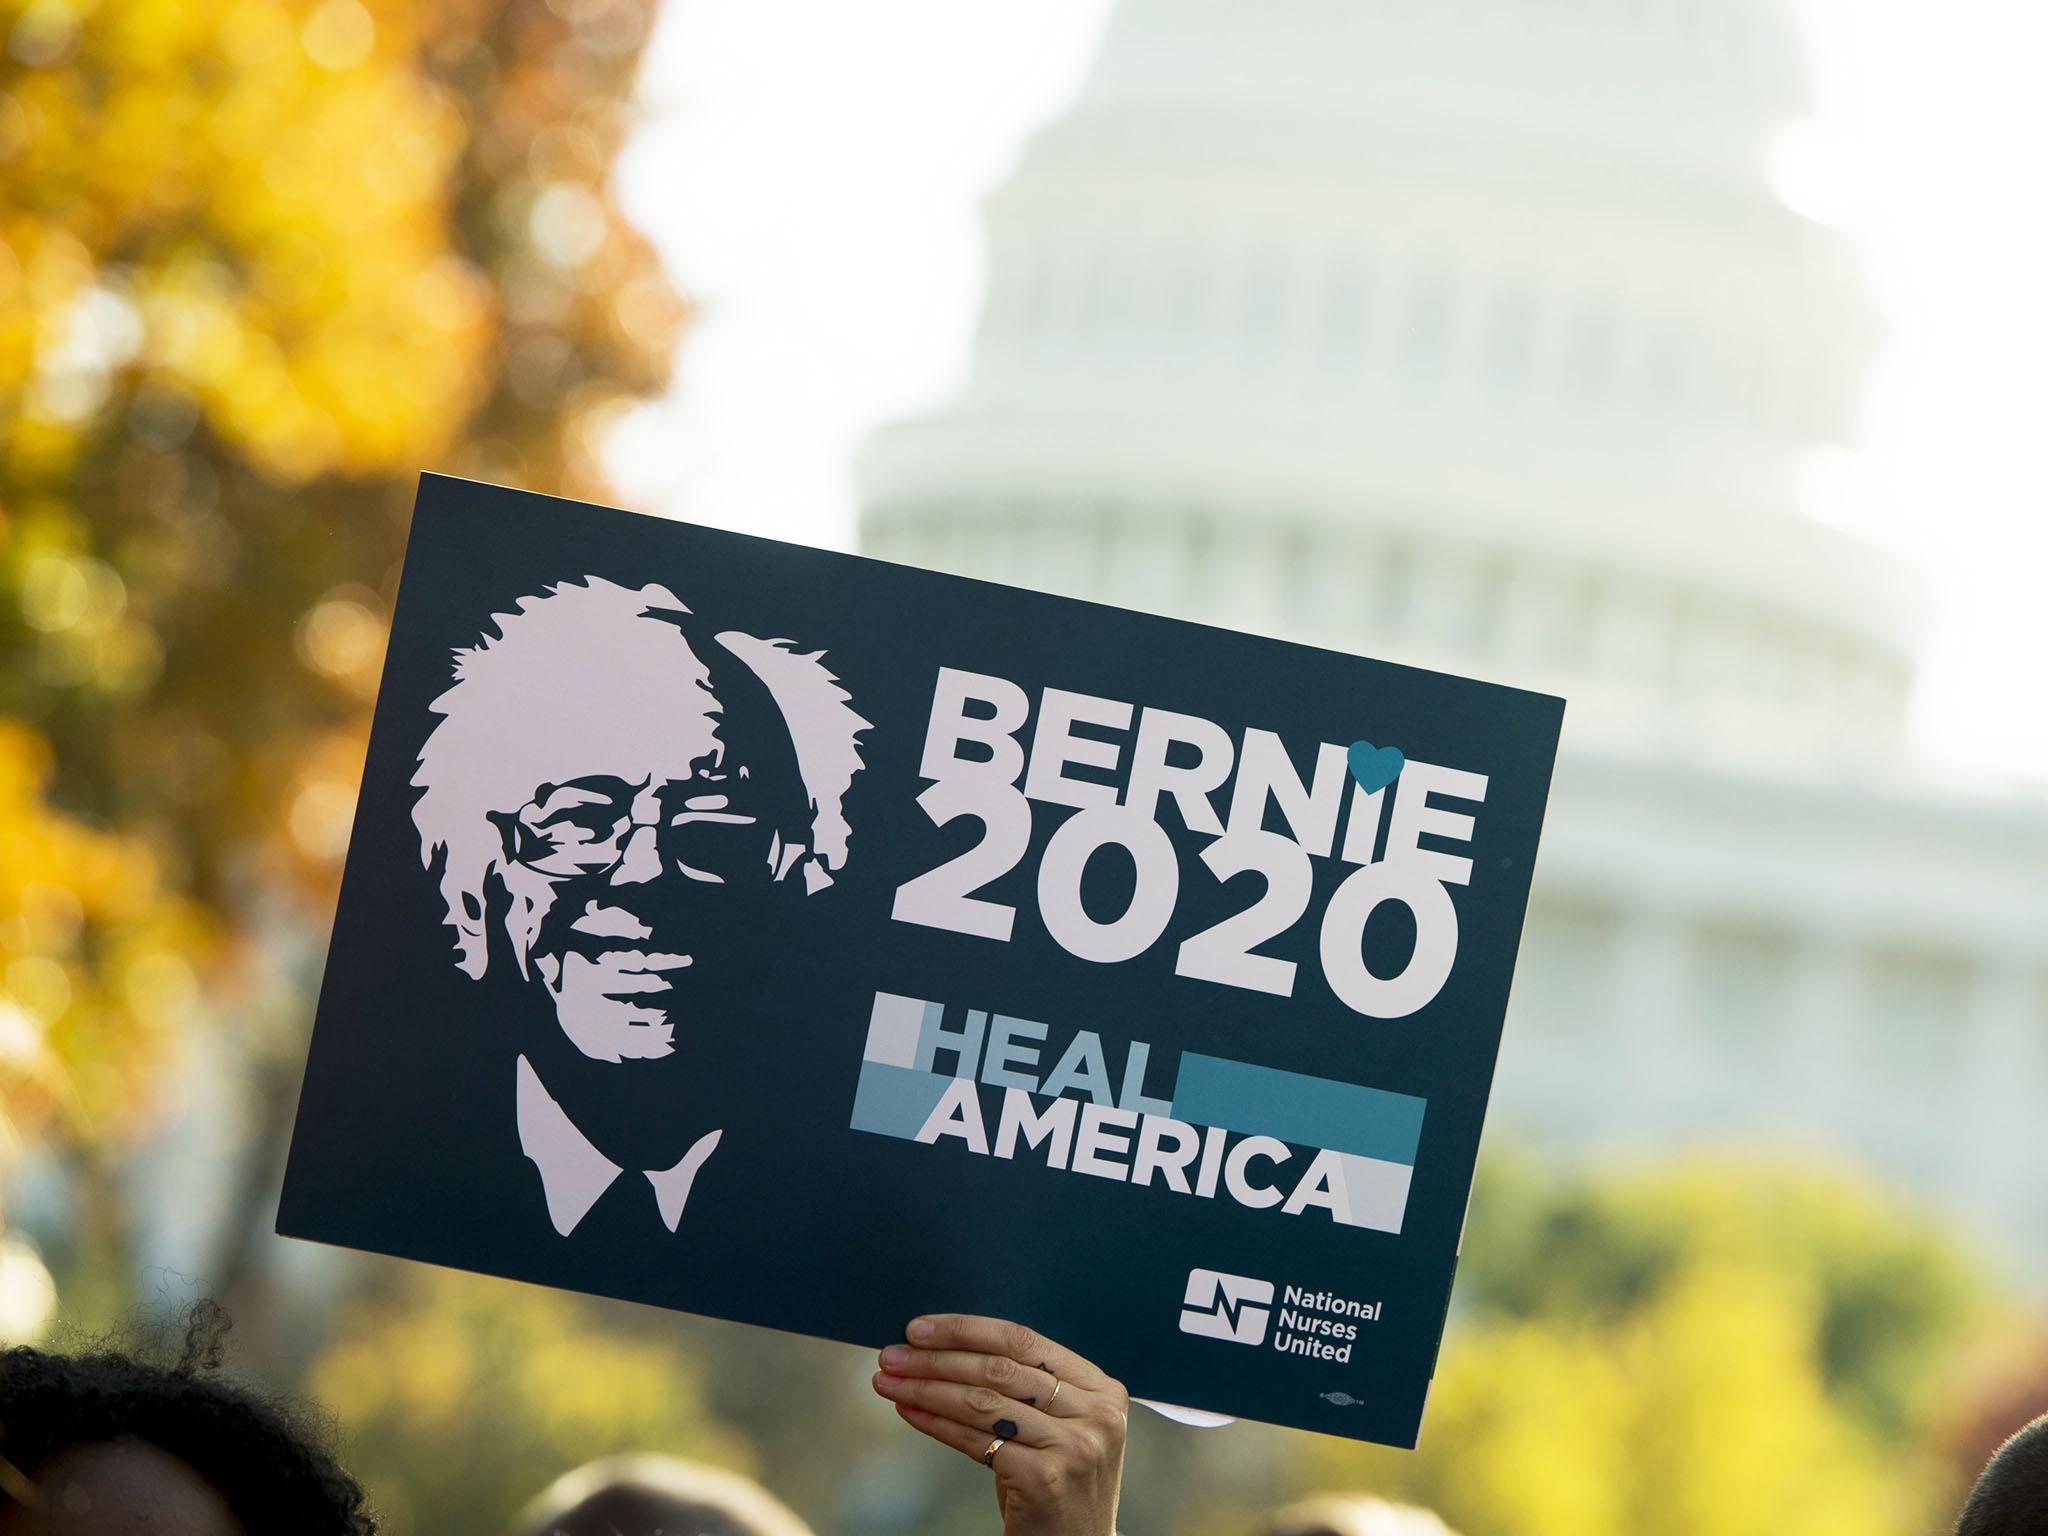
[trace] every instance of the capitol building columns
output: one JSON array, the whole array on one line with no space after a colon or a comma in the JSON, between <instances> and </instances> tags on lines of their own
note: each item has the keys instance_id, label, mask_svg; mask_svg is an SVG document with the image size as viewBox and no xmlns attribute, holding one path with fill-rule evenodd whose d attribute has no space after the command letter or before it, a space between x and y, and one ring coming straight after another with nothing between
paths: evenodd
<instances>
[{"instance_id":1,"label":"capitol building columns","mask_svg":"<svg viewBox=\"0 0 2048 1536\"><path fill-rule=\"evenodd\" d=\"M1963 1204L1980 1223L1998 1222L2013 1212L2025 1212L2036 1236L2048 1225L2048 972L2041 952L1986 955L1972 976L1960 1028L1963 1058L1961 1122L1976 1132L1963 1136L1956 1180ZM2032 1144L2012 1147L1997 1133L2000 1127L2018 1123L2033 1126Z\"/></svg>"},{"instance_id":2,"label":"capitol building columns","mask_svg":"<svg viewBox=\"0 0 2048 1536\"><path fill-rule=\"evenodd\" d=\"M1612 1003L1606 1029L1619 1067L1617 1118L1630 1136L1651 1131L1682 1093L1684 1079L1692 1069L1683 1024L1687 935L1681 920L1669 905L1653 899L1635 902L1620 917L1609 957L1609 979L1603 990Z\"/></svg>"},{"instance_id":3,"label":"capitol building columns","mask_svg":"<svg viewBox=\"0 0 2048 1536\"><path fill-rule=\"evenodd\" d=\"M1848 1069L1858 1058L1857 1011L1862 944L1855 935L1822 926L1797 936L1784 1011L1783 1074L1773 1083L1765 1084L1765 1100L1784 1113L1787 1130L1806 1125L1830 1127L1854 1124L1861 1114L1860 1097Z\"/></svg>"}]
</instances>

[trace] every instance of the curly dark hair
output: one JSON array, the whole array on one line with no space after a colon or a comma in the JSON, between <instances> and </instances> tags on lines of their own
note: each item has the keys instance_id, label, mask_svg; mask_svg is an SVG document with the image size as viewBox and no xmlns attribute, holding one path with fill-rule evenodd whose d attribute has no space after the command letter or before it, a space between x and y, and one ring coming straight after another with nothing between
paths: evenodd
<instances>
[{"instance_id":1,"label":"curly dark hair","mask_svg":"<svg viewBox=\"0 0 2048 1536\"><path fill-rule=\"evenodd\" d=\"M163 1366L114 1348L64 1355L21 1346L0 1352L0 1459L29 1479L69 1450L125 1440L144 1441L186 1463L221 1495L251 1536L372 1536L377 1528L359 1487L322 1445L323 1436L306 1416L213 1376L223 1357L227 1315L210 1301L192 1308L178 1360ZM10 1505L7 1489L0 1484L0 1513Z\"/></svg>"}]
</instances>

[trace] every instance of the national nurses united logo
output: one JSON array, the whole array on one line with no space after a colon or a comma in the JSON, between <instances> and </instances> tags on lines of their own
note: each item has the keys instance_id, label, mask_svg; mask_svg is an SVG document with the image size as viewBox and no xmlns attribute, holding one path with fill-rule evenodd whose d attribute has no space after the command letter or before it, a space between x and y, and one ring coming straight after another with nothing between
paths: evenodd
<instances>
[{"instance_id":1,"label":"national nurses united logo","mask_svg":"<svg viewBox=\"0 0 2048 1536\"><path fill-rule=\"evenodd\" d=\"M828 889L850 854L844 799L862 765L860 735L870 728L817 650L706 623L664 585L629 588L589 575L519 599L454 656L453 683L431 706L440 719L418 752L413 815L421 856L436 881L454 939L453 963L474 980L507 972L551 1017L578 1057L627 1075L657 1071L688 1031L711 1026L700 1008L724 959L709 938L739 891L786 891L799 901ZM723 1131L694 1132L686 1146L664 1146L648 1127L577 1124L527 1054L519 1055L513 1104L521 1148L538 1170L551 1224L566 1237L627 1173L624 1148L658 1149L658 1165L634 1168L640 1200L674 1232L697 1174Z\"/></svg>"},{"instance_id":2,"label":"national nurses united logo","mask_svg":"<svg viewBox=\"0 0 2048 1536\"><path fill-rule=\"evenodd\" d=\"M1179 1324L1181 1332L1255 1347L1265 1344L1272 1330L1271 1347L1279 1353L1348 1365L1361 1329L1380 1323L1384 1303L1291 1284L1277 1287L1274 1282L1197 1267L1189 1273ZM1355 1406L1360 1400L1341 1392L1321 1394L1336 1406Z\"/></svg>"},{"instance_id":3,"label":"national nurses united logo","mask_svg":"<svg viewBox=\"0 0 2048 1536\"><path fill-rule=\"evenodd\" d=\"M1195 1267L1190 1271L1179 1325L1182 1332L1257 1347L1265 1342L1275 1291L1272 1282Z\"/></svg>"}]
</instances>

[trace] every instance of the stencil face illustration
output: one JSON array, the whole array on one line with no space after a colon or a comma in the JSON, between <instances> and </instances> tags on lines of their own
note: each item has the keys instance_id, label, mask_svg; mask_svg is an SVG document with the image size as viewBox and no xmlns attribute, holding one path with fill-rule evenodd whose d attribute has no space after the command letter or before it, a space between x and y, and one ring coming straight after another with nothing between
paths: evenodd
<instances>
[{"instance_id":1,"label":"stencil face illustration","mask_svg":"<svg viewBox=\"0 0 2048 1536\"><path fill-rule=\"evenodd\" d=\"M455 684L432 706L441 719L420 751L414 817L429 868L437 863L460 968L478 978L506 951L527 982L544 990L565 1036L587 1057L608 1063L668 1056L688 1018L692 974L718 961L702 944L705 915L734 888L797 881L806 893L823 889L846 857L849 832L839 806L860 764L857 736L866 726L818 654L733 630L711 633L668 588L651 585L633 591L593 576L525 599L454 660Z\"/></svg>"},{"instance_id":2,"label":"stencil face illustration","mask_svg":"<svg viewBox=\"0 0 2048 1536\"><path fill-rule=\"evenodd\" d=\"M502 875L508 890L534 917L525 958L528 976L545 988L564 1033L585 1056L608 1061L666 1056L674 1049L676 1028L686 1017L693 967L716 962L701 951L702 909L731 886L771 883L781 858L778 828L802 810L787 785L797 782L786 745L757 767L720 736L723 720L706 694L695 715L678 712L666 722L669 739L645 742L629 777L617 771L582 774L565 782L536 784L532 798L515 813L493 812L508 855Z\"/></svg>"}]
</instances>

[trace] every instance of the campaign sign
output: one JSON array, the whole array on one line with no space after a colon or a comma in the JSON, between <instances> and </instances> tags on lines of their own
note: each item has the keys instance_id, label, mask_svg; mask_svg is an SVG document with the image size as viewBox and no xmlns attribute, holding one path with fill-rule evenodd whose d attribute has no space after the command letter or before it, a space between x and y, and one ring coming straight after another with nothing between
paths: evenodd
<instances>
[{"instance_id":1,"label":"campaign sign","mask_svg":"<svg viewBox=\"0 0 2048 1536\"><path fill-rule=\"evenodd\" d=\"M1216 628L431 475L415 513L278 1222L288 1234L879 1347L922 1311L1014 1317L1091 1357L1145 1398L1365 1439L1412 1445L1439 1344L1562 715L1558 699Z\"/></svg>"}]
</instances>

